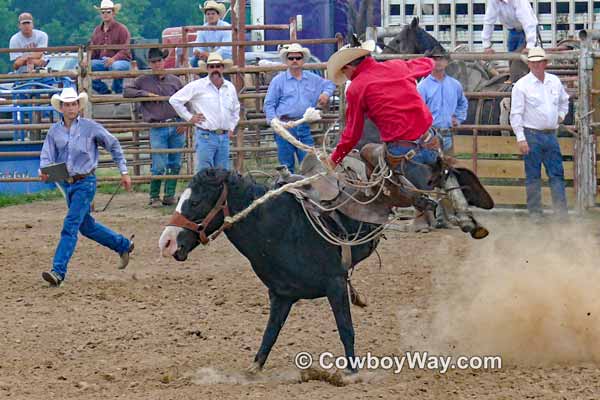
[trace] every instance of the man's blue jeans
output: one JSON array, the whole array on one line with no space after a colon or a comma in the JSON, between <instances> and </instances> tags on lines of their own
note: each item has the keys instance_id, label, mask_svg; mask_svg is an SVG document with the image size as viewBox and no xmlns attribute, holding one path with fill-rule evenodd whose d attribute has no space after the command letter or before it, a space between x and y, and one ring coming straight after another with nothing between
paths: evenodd
<instances>
[{"instance_id":1,"label":"man's blue jeans","mask_svg":"<svg viewBox=\"0 0 600 400\"><path fill-rule=\"evenodd\" d=\"M159 128L150 128L150 143L152 149L165 149L182 148L185 146L186 138L185 134L178 134L176 131L177 127L163 127ZM152 154L152 164L151 171L153 175L164 175L168 169L176 170L179 171L181 166L181 153L169 153L167 154Z\"/></svg>"},{"instance_id":2,"label":"man's blue jeans","mask_svg":"<svg viewBox=\"0 0 600 400\"><path fill-rule=\"evenodd\" d=\"M130 62L125 60L120 60L114 61L109 68L104 67L104 62L108 57L104 57L101 59L95 59L91 60L91 67L92 71L126 71L130 70L131 66ZM93 89L100 94L109 94L110 92L106 84L101 80L93 80L92 85ZM122 93L123 89L123 79L113 79L112 89L113 93L118 94Z\"/></svg>"},{"instance_id":3,"label":"man's blue jeans","mask_svg":"<svg viewBox=\"0 0 600 400\"><path fill-rule=\"evenodd\" d=\"M78 230L83 235L120 254L125 252L129 249L130 241L122 235L116 233L94 220L90 213L91 211L91 204L95 195L96 189L96 177L91 175L73 184L64 183L64 186L68 208L69 208L66 216L64 222L60 240L55 253L53 263L53 271L63 279L65 278L67 271L67 266L76 246L78 238Z\"/></svg>"},{"instance_id":4,"label":"man's blue jeans","mask_svg":"<svg viewBox=\"0 0 600 400\"><path fill-rule=\"evenodd\" d=\"M294 173L295 169L295 160L294 155L297 157L299 165L305 157L306 152L297 148L293 145L275 133L275 140L277 145L278 159L280 164L287 166L290 173ZM314 141L308 124L303 124L294 128L288 129L291 134L302 143L310 146L314 146Z\"/></svg>"},{"instance_id":5,"label":"man's blue jeans","mask_svg":"<svg viewBox=\"0 0 600 400\"><path fill-rule=\"evenodd\" d=\"M434 165L437 161L438 157L438 153L435 151L423 148L419 148L413 158L403 164L403 170L398 172L403 174L409 181L415 185L418 189L427 190L431 189L429 182L431 175L431 170L424 165ZM402 146L389 143L387 147L389 153L395 156L399 156L407 153L412 149L409 147Z\"/></svg>"},{"instance_id":6,"label":"man's blue jeans","mask_svg":"<svg viewBox=\"0 0 600 400\"><path fill-rule=\"evenodd\" d=\"M509 52L513 52L521 47L526 45L526 37L524 31L518 31L514 29L509 29L509 33L507 46Z\"/></svg>"},{"instance_id":7,"label":"man's blue jeans","mask_svg":"<svg viewBox=\"0 0 600 400\"><path fill-rule=\"evenodd\" d=\"M526 128L524 130L529 149L529 153L524 156L526 180L527 206L529 213L534 214L542 214L541 167L542 163L549 178L553 207L556 213L567 214L567 206L565 190L564 172L561 153L556 133L546 133Z\"/></svg>"},{"instance_id":8,"label":"man's blue jeans","mask_svg":"<svg viewBox=\"0 0 600 400\"><path fill-rule=\"evenodd\" d=\"M195 138L195 145L197 161L197 165L196 172L208 168L223 168L229 170L230 168L230 162L229 158L230 154L230 141L228 133L219 134L209 131L197 128Z\"/></svg>"}]
</instances>

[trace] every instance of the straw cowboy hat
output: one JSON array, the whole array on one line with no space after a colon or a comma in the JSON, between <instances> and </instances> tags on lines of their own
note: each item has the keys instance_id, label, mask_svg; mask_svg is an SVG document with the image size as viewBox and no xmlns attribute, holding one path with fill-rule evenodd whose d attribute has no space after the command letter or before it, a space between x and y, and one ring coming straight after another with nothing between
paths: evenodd
<instances>
[{"instance_id":1,"label":"straw cowboy hat","mask_svg":"<svg viewBox=\"0 0 600 400\"><path fill-rule=\"evenodd\" d=\"M361 57L370 55L375 50L376 46L375 41L371 40L364 41L366 42L361 43L359 47L350 47L350 45L346 45L340 49L330 57L327 63L327 70L328 78L338 85L342 85L348 80L341 70L347 64Z\"/></svg>"},{"instance_id":2,"label":"straw cowboy hat","mask_svg":"<svg viewBox=\"0 0 600 400\"><path fill-rule=\"evenodd\" d=\"M200 61L199 66L199 68L201 68L205 70L207 69L207 65L212 64L221 64L225 66L225 67L230 66L234 63L231 59L223 59L221 55L216 52L212 52L214 53L209 53L209 55L206 61Z\"/></svg>"},{"instance_id":3,"label":"straw cowboy hat","mask_svg":"<svg viewBox=\"0 0 600 400\"><path fill-rule=\"evenodd\" d=\"M303 53L304 59L307 61L311 54L309 49L307 48L302 47L301 45L297 43L292 43L294 44L287 44L282 46L279 51L279 54L281 58L284 63L287 61L287 57L288 53Z\"/></svg>"},{"instance_id":4,"label":"straw cowboy hat","mask_svg":"<svg viewBox=\"0 0 600 400\"><path fill-rule=\"evenodd\" d=\"M205 14L207 10L212 10L216 11L219 14L220 18L224 16L226 12L226 8L224 4L211 0L204 2L204 5L199 5L199 7Z\"/></svg>"},{"instance_id":5,"label":"straw cowboy hat","mask_svg":"<svg viewBox=\"0 0 600 400\"><path fill-rule=\"evenodd\" d=\"M114 4L113 1L109 0L102 0L100 6L101 7L95 6L94 7L95 9L101 11L99 10L108 9L113 9L113 10L115 14L119 12L122 6L121 4Z\"/></svg>"},{"instance_id":6,"label":"straw cowboy hat","mask_svg":"<svg viewBox=\"0 0 600 400\"><path fill-rule=\"evenodd\" d=\"M521 58L524 62L535 62L539 61L548 60L548 58L544 49L540 47L535 47L530 49L527 55L522 55Z\"/></svg>"},{"instance_id":7,"label":"straw cowboy hat","mask_svg":"<svg viewBox=\"0 0 600 400\"><path fill-rule=\"evenodd\" d=\"M88 100L88 95L84 92L78 94L73 87L64 88L60 94L54 94L51 99L51 105L56 111L61 112L61 103L69 103L79 101L80 110L84 108Z\"/></svg>"}]
</instances>

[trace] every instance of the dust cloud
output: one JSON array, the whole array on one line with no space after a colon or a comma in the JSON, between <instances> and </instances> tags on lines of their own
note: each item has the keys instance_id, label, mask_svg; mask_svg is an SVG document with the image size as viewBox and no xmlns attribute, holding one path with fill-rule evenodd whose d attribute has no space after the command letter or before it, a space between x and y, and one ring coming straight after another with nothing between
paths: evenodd
<instances>
[{"instance_id":1,"label":"dust cloud","mask_svg":"<svg viewBox=\"0 0 600 400\"><path fill-rule=\"evenodd\" d=\"M588 362L600 362L600 258L600 242L595 224L585 221L562 225L555 224L533 225L526 218L510 218L499 226L489 226L493 234L481 241L472 241L462 265L444 265L433 272L434 296L430 305L430 319L413 331L415 347L434 349L442 354L501 355L505 364L530 365L565 364ZM423 310L404 310L401 319ZM447 241L446 245L451 251L451 243Z\"/></svg>"}]
</instances>

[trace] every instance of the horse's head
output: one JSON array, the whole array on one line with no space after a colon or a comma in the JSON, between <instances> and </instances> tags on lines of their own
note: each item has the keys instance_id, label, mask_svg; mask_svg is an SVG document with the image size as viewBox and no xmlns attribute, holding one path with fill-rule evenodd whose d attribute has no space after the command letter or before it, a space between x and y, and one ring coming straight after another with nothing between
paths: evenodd
<instances>
[{"instance_id":1,"label":"horse's head","mask_svg":"<svg viewBox=\"0 0 600 400\"><path fill-rule=\"evenodd\" d=\"M399 34L390 40L385 46L384 53L391 54L423 54L428 50L430 50L438 46L441 47L440 43L430 34L419 26L419 19L415 16L410 24L404 27Z\"/></svg>"},{"instance_id":2,"label":"horse's head","mask_svg":"<svg viewBox=\"0 0 600 400\"><path fill-rule=\"evenodd\" d=\"M200 243L220 228L224 222L224 209L219 207L226 203L227 188L227 182L232 174L228 171L220 169L207 169L201 171L196 175L182 194L169 224L164 230L159 240L159 246L163 256L172 256L179 261L185 261L189 253ZM223 202L223 193L226 197Z\"/></svg>"}]
</instances>

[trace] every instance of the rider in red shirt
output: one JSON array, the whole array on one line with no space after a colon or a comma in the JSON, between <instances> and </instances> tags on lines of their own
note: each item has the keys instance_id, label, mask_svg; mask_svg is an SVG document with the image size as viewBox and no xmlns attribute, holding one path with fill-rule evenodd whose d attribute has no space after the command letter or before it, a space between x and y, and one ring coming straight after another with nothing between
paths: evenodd
<instances>
[{"instance_id":1,"label":"rider in red shirt","mask_svg":"<svg viewBox=\"0 0 600 400\"><path fill-rule=\"evenodd\" d=\"M374 46L373 41L364 43L361 47L346 47L337 52L328 60L328 75L337 85L343 85L347 79L352 81L347 91L346 127L342 134L339 142L329 161L330 166L334 167L346 156L359 141L363 133L365 117L369 118L378 128L382 141L388 143L388 151L396 155L404 154L414 148L392 143L398 141L418 141L431 127L433 120L430 112L416 88L416 79L428 76L433 69L435 63L429 58L420 58L408 61L392 60L379 63L369 56ZM437 154L421 148L412 161L430 164L435 162Z\"/></svg>"}]
</instances>

